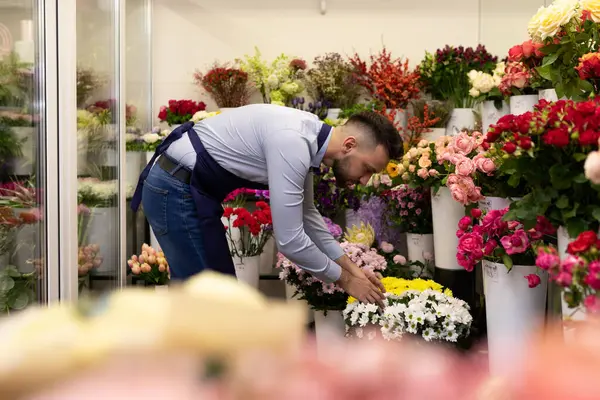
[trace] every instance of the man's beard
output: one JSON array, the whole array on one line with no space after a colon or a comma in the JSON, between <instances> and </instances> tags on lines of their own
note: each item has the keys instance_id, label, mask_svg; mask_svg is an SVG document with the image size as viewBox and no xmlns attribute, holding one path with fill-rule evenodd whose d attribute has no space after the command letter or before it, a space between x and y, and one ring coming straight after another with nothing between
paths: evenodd
<instances>
[{"instance_id":1,"label":"man's beard","mask_svg":"<svg viewBox=\"0 0 600 400\"><path fill-rule=\"evenodd\" d=\"M332 171L336 180L336 185L339 187L347 187L351 184L356 183L350 181L347 174L348 161L347 159L337 160L333 160Z\"/></svg>"}]
</instances>

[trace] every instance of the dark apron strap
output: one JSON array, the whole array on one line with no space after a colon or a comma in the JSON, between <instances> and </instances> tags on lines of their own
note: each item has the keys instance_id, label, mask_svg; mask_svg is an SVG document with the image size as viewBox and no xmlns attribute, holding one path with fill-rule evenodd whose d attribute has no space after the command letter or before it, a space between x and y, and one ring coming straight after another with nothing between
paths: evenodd
<instances>
[{"instance_id":1,"label":"dark apron strap","mask_svg":"<svg viewBox=\"0 0 600 400\"><path fill-rule=\"evenodd\" d=\"M138 182L135 192L131 201L131 209L135 212L137 211L141 202L143 185L149 173L157 158L164 153L172 143L181 138L184 134L193 129L195 122L189 121L175 129L169 134L157 148L153 156L141 173ZM193 134L188 136L194 136Z\"/></svg>"},{"instance_id":2,"label":"dark apron strap","mask_svg":"<svg viewBox=\"0 0 600 400\"><path fill-rule=\"evenodd\" d=\"M332 126L331 126L327 124L323 123L317 138L317 143L318 147L317 152L319 152L322 148L330 134L332 130Z\"/></svg>"}]
</instances>

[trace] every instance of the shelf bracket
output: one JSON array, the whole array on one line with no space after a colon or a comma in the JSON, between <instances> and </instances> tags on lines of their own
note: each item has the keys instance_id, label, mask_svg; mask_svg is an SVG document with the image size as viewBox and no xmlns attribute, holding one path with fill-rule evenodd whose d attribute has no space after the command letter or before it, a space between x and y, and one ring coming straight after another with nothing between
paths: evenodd
<instances>
[{"instance_id":1,"label":"shelf bracket","mask_svg":"<svg viewBox=\"0 0 600 400\"><path fill-rule=\"evenodd\" d=\"M325 15L327 11L327 0L320 0L320 9L321 15Z\"/></svg>"}]
</instances>

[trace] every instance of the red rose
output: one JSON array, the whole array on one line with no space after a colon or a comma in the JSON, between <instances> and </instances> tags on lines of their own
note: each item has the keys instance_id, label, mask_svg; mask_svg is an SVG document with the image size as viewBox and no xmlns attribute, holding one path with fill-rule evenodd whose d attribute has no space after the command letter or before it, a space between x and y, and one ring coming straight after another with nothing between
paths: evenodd
<instances>
[{"instance_id":1,"label":"red rose","mask_svg":"<svg viewBox=\"0 0 600 400\"><path fill-rule=\"evenodd\" d=\"M531 40L527 40L529 41L525 41L522 45L522 48L523 54L525 58L529 58L534 54L535 48L535 47L532 41Z\"/></svg>"},{"instance_id":2,"label":"red rose","mask_svg":"<svg viewBox=\"0 0 600 400\"><path fill-rule=\"evenodd\" d=\"M542 138L545 144L552 146L560 147L564 147L568 145L570 141L569 133L566 129L560 128L550 130L544 134Z\"/></svg>"},{"instance_id":3,"label":"red rose","mask_svg":"<svg viewBox=\"0 0 600 400\"><path fill-rule=\"evenodd\" d=\"M588 129L580 134L578 139L580 145L585 146L592 145L596 145L598 142L598 138L600 137L600 133L597 132L593 130Z\"/></svg>"},{"instance_id":4,"label":"red rose","mask_svg":"<svg viewBox=\"0 0 600 400\"><path fill-rule=\"evenodd\" d=\"M481 209L475 208L470 211L471 216L476 219L479 219L481 217L482 213Z\"/></svg>"},{"instance_id":5,"label":"red rose","mask_svg":"<svg viewBox=\"0 0 600 400\"><path fill-rule=\"evenodd\" d=\"M159 114L158 112L158 117L160 121L165 121L167 117L167 110L165 106L162 106L160 109Z\"/></svg>"},{"instance_id":6,"label":"red rose","mask_svg":"<svg viewBox=\"0 0 600 400\"><path fill-rule=\"evenodd\" d=\"M509 61L521 61L524 55L524 50L523 46L519 45L515 45L509 49L508 55L509 57ZM530 57L526 55L525 55L525 57Z\"/></svg>"},{"instance_id":7,"label":"red rose","mask_svg":"<svg viewBox=\"0 0 600 400\"><path fill-rule=\"evenodd\" d=\"M597 242L598 238L596 233L592 231L586 231L581 233L578 237L567 246L567 252L573 255L584 252L588 250Z\"/></svg>"},{"instance_id":8,"label":"red rose","mask_svg":"<svg viewBox=\"0 0 600 400\"><path fill-rule=\"evenodd\" d=\"M532 142L530 138L528 137L523 137L519 138L519 145L522 149L527 150L529 150L532 146Z\"/></svg>"},{"instance_id":9,"label":"red rose","mask_svg":"<svg viewBox=\"0 0 600 400\"><path fill-rule=\"evenodd\" d=\"M506 152L506 153L511 154L515 152L517 148L516 144L511 142L506 142L508 143L505 143L502 149Z\"/></svg>"}]
</instances>

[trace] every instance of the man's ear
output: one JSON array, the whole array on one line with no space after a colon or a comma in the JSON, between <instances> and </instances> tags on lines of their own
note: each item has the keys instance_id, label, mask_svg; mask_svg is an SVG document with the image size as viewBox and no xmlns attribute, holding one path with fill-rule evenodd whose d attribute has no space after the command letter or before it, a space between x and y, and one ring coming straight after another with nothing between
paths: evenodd
<instances>
[{"instance_id":1,"label":"man's ear","mask_svg":"<svg viewBox=\"0 0 600 400\"><path fill-rule=\"evenodd\" d=\"M357 142L355 137L353 136L347 136L342 143L344 155L357 147Z\"/></svg>"}]
</instances>

